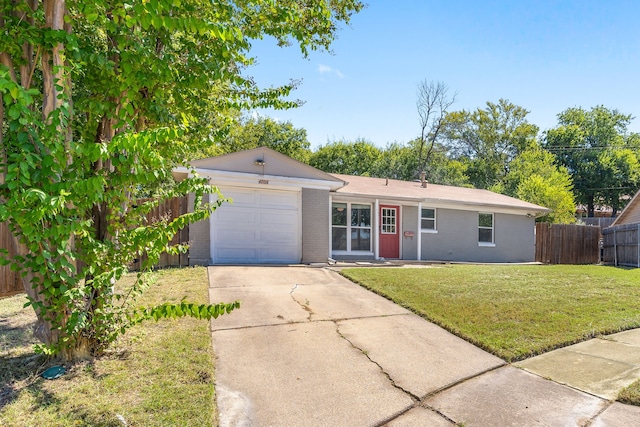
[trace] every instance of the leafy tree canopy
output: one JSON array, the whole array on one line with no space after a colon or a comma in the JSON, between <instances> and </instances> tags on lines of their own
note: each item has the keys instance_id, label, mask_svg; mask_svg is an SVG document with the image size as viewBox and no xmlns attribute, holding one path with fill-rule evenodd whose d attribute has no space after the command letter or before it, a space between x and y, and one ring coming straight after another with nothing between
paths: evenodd
<instances>
[{"instance_id":1,"label":"leafy tree canopy","mask_svg":"<svg viewBox=\"0 0 640 427\"><path fill-rule=\"evenodd\" d=\"M535 144L539 128L527 121L528 111L504 99L500 99L497 103L487 102L487 108L473 111L464 110L450 113L446 116L444 125L445 129L444 136L442 143L449 151L450 156L466 165L466 173L473 187L486 189L497 183L507 174L510 161L520 153Z\"/></svg>"},{"instance_id":2,"label":"leafy tree canopy","mask_svg":"<svg viewBox=\"0 0 640 427\"><path fill-rule=\"evenodd\" d=\"M268 117L244 117L231 127L228 135L213 146L213 152L208 155L214 155L250 149L265 146L302 162L307 162L311 152L306 130L302 128L295 128L291 122L280 122Z\"/></svg>"},{"instance_id":3,"label":"leafy tree canopy","mask_svg":"<svg viewBox=\"0 0 640 427\"><path fill-rule=\"evenodd\" d=\"M320 147L312 153L309 159L309 164L314 167L329 173L333 173L366 176L373 176L376 166L380 160L382 155L382 151L372 143L363 139L359 139L353 142L341 140L332 142Z\"/></svg>"},{"instance_id":4,"label":"leafy tree canopy","mask_svg":"<svg viewBox=\"0 0 640 427\"><path fill-rule=\"evenodd\" d=\"M555 164L555 156L540 147L531 147L515 157L509 166L509 171L502 181L490 188L493 191L514 197L552 209L552 212L538 219L540 222L563 223L571 223L575 221L575 212L576 208L572 188L572 180L566 168Z\"/></svg>"},{"instance_id":5,"label":"leafy tree canopy","mask_svg":"<svg viewBox=\"0 0 640 427\"><path fill-rule=\"evenodd\" d=\"M250 55L251 41L270 35L281 45L298 44L303 55L314 49L329 48L339 26L364 7L358 0L278 0L223 0L214 2L189 0L15 0L0 2L0 116L2 123L0 162L0 221L6 221L13 234L16 256L9 259L5 250L2 259L21 271L29 301L38 315L36 335L46 344L41 350L71 359L101 353L121 332L142 319L186 315L208 318L233 310L237 305L198 307L183 303L142 310L135 309L135 296L146 288L143 277L127 292L114 291L113 284L125 273L131 260L147 254L147 268L154 264L162 251L185 251L184 245L170 246L173 234L189 222L205 219L217 204L201 204L203 194L217 192L200 179L188 179L173 187L156 185L170 179L171 168L201 154L212 139L220 140L239 111L265 107L288 108L298 104L284 100L296 84L292 83L273 88L261 89L245 72L255 61ZM195 193L195 211L172 221L147 222L147 213L164 198ZM138 202L133 198L140 187L158 189L150 201Z\"/></svg>"},{"instance_id":6,"label":"leafy tree canopy","mask_svg":"<svg viewBox=\"0 0 640 427\"><path fill-rule=\"evenodd\" d=\"M570 108L559 114L557 127L547 131L544 140L544 147L556 155L558 163L566 167L573 178L577 202L587 206L589 216L593 216L596 204L612 206L614 214L626 204L624 196L634 194L640 184L640 135L627 131L633 117L598 105L590 110L579 108Z\"/></svg>"}]
</instances>

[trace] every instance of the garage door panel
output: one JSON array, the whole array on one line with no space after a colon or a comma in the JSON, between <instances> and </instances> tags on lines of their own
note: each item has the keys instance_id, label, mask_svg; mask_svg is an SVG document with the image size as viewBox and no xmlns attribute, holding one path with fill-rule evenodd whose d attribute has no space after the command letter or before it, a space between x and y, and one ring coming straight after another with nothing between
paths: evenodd
<instances>
[{"instance_id":1,"label":"garage door panel","mask_svg":"<svg viewBox=\"0 0 640 427\"><path fill-rule=\"evenodd\" d=\"M268 225L287 225L287 228L290 228L290 224L297 220L297 212L289 213L276 212L270 211L272 212L263 212L259 213L257 219L259 224Z\"/></svg>"},{"instance_id":2,"label":"garage door panel","mask_svg":"<svg viewBox=\"0 0 640 427\"><path fill-rule=\"evenodd\" d=\"M256 213L252 211L245 209L234 209L227 205L217 209L218 214L216 220L221 224L237 225L240 224L255 224L255 217Z\"/></svg>"},{"instance_id":3,"label":"garage door panel","mask_svg":"<svg viewBox=\"0 0 640 427\"><path fill-rule=\"evenodd\" d=\"M233 248L225 247L223 248L217 248L215 251L215 259L219 262L237 262L237 260L244 259L250 260L258 258L259 252L256 248Z\"/></svg>"},{"instance_id":4,"label":"garage door panel","mask_svg":"<svg viewBox=\"0 0 640 427\"><path fill-rule=\"evenodd\" d=\"M257 196L258 206L261 208L269 209L270 208L280 210L297 210L298 208L297 200L290 197L289 195L271 194L264 193Z\"/></svg>"},{"instance_id":5,"label":"garage door panel","mask_svg":"<svg viewBox=\"0 0 640 427\"><path fill-rule=\"evenodd\" d=\"M222 206L226 207L228 206L247 207L252 207L256 205L256 194L252 192L243 192L235 190L220 190L225 198L231 198L233 203Z\"/></svg>"},{"instance_id":6,"label":"garage door panel","mask_svg":"<svg viewBox=\"0 0 640 427\"><path fill-rule=\"evenodd\" d=\"M263 248L259 250L259 256L262 262L277 262L286 263L291 262L291 259L295 259L297 255L297 251L292 250L284 251L274 251Z\"/></svg>"},{"instance_id":7,"label":"garage door panel","mask_svg":"<svg viewBox=\"0 0 640 427\"><path fill-rule=\"evenodd\" d=\"M296 243L296 236L286 233L274 231L268 232L262 231L258 238L261 243L268 244L279 244L292 245Z\"/></svg>"},{"instance_id":8,"label":"garage door panel","mask_svg":"<svg viewBox=\"0 0 640 427\"><path fill-rule=\"evenodd\" d=\"M212 257L215 263L291 263L300 261L300 201L298 192L270 190L229 189L221 188L223 194L234 199L234 204L225 204L216 210L212 218Z\"/></svg>"},{"instance_id":9,"label":"garage door panel","mask_svg":"<svg viewBox=\"0 0 640 427\"><path fill-rule=\"evenodd\" d=\"M249 230L227 229L221 229L218 233L218 238L220 241L229 242L225 246L229 246L234 247L233 242L240 246L244 246L243 243L244 242L255 240L255 231L251 229Z\"/></svg>"}]
</instances>

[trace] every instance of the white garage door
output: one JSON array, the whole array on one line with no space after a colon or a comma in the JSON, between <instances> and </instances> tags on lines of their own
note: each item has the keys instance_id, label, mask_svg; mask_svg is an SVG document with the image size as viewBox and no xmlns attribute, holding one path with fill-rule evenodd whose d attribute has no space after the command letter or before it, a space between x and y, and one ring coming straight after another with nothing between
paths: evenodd
<instances>
[{"instance_id":1,"label":"white garage door","mask_svg":"<svg viewBox=\"0 0 640 427\"><path fill-rule=\"evenodd\" d=\"M215 211L212 217L212 258L215 264L299 263L301 258L300 219L300 193L291 191L239 189L229 187L220 189L225 197L234 199L232 204L226 203Z\"/></svg>"}]
</instances>

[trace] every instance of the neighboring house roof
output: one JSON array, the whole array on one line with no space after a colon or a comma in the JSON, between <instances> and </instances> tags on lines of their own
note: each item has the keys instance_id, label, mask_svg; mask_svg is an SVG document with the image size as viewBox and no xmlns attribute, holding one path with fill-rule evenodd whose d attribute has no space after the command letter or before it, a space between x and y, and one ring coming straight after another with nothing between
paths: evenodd
<instances>
[{"instance_id":1,"label":"neighboring house roof","mask_svg":"<svg viewBox=\"0 0 640 427\"><path fill-rule=\"evenodd\" d=\"M419 202L472 207L483 208L498 208L519 211L534 216L541 216L551 211L550 209L514 198L486 190L442 185L427 183L426 187L422 187L421 182L414 182L380 178L376 178L336 174L331 175L344 181L346 185L335 192L339 194L361 196L366 196L378 198L403 200Z\"/></svg>"},{"instance_id":2,"label":"neighboring house roof","mask_svg":"<svg viewBox=\"0 0 640 427\"><path fill-rule=\"evenodd\" d=\"M612 224L611 226L613 226L625 224L640 223L640 189L628 203Z\"/></svg>"}]
</instances>

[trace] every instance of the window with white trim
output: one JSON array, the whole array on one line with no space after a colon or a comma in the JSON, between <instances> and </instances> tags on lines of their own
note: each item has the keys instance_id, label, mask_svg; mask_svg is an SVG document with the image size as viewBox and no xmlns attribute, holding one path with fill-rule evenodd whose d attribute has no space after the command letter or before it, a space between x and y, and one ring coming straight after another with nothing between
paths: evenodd
<instances>
[{"instance_id":1,"label":"window with white trim","mask_svg":"<svg viewBox=\"0 0 640 427\"><path fill-rule=\"evenodd\" d=\"M479 245L494 245L494 215L491 213L479 213L478 220L479 218L478 224L479 230L478 239Z\"/></svg>"},{"instance_id":2,"label":"window with white trim","mask_svg":"<svg viewBox=\"0 0 640 427\"><path fill-rule=\"evenodd\" d=\"M371 252L371 205L367 204L345 203L332 203L332 251L344 251L346 252L357 251Z\"/></svg>"},{"instance_id":3,"label":"window with white trim","mask_svg":"<svg viewBox=\"0 0 640 427\"><path fill-rule=\"evenodd\" d=\"M432 232L437 230L436 227L436 208L421 208L421 230L426 231Z\"/></svg>"}]
</instances>

